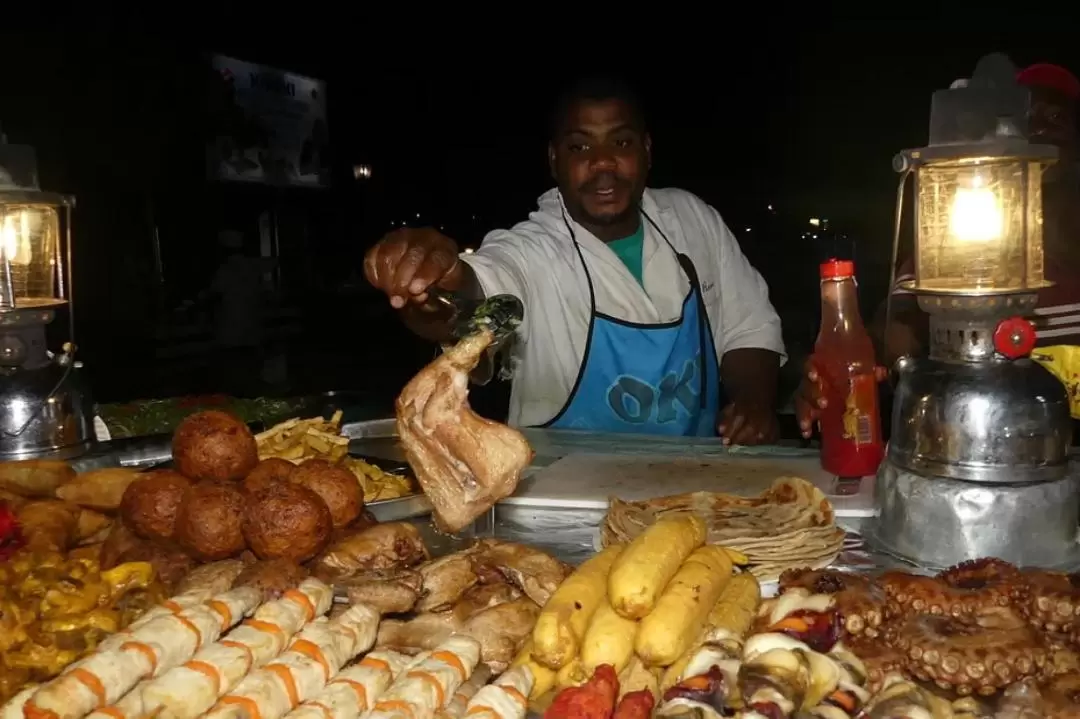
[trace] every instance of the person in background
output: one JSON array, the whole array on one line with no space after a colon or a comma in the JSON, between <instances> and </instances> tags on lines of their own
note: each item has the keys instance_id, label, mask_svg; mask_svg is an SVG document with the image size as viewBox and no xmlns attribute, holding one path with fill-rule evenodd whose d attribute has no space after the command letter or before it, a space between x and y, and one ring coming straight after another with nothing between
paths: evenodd
<instances>
[{"instance_id":1,"label":"person in background","mask_svg":"<svg viewBox=\"0 0 1080 719\"><path fill-rule=\"evenodd\" d=\"M431 286L477 298L509 292L524 301L525 315L519 334L509 416L512 425L671 435L722 436L728 444L754 444L775 441L778 431L775 410L778 373L784 354L780 321L770 303L766 286L715 209L687 191L645 187L653 151L640 106L632 92L618 80L592 78L573 86L557 103L551 123L547 162L557 187L540 196L538 209L513 228L489 233L476 253L462 253L457 242L432 229L400 229L385 236L365 257L366 279L386 294L411 330L435 342L449 339L446 319L428 298Z\"/></svg>"},{"instance_id":2,"label":"person in background","mask_svg":"<svg viewBox=\"0 0 1080 719\"><path fill-rule=\"evenodd\" d=\"M219 242L226 254L216 271L209 287L201 293L199 300L216 298L218 302L215 317L215 336L224 383L227 390L249 395L256 391L262 369L264 332L264 274L274 267L276 261L271 258L252 257L244 252L244 234L234 230L224 230L219 233Z\"/></svg>"},{"instance_id":3,"label":"person in background","mask_svg":"<svg viewBox=\"0 0 1080 719\"><path fill-rule=\"evenodd\" d=\"M1034 141L1054 144L1059 150L1059 160L1048 169L1043 178L1043 201L1044 277L1055 285L1040 292L1034 320L1039 346L1080 344L1080 159L1077 154L1078 128L1077 108L1080 101L1080 82L1074 74L1061 66L1040 63L1021 70L1016 77L1019 83L1028 87L1032 95L1030 137ZM913 258L906 258L900 265L892 292L891 316L886 326L887 302L883 302L876 313L871 329L880 359L885 366L892 366L900 357L920 355L926 351L929 328L928 316L918 306L915 296L899 285L915 279ZM800 390L796 411L803 435L809 437L823 402L811 359L806 368L807 376ZM878 378L886 376L883 369Z\"/></svg>"}]
</instances>

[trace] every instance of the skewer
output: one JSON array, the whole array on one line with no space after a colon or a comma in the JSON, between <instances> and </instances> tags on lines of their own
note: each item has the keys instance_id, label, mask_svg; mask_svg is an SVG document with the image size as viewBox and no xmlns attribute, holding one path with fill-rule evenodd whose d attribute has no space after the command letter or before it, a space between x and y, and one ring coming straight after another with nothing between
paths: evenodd
<instances>
[{"instance_id":1,"label":"skewer","mask_svg":"<svg viewBox=\"0 0 1080 719\"><path fill-rule=\"evenodd\" d=\"M0 719L24 719L24 707L36 691L39 685L32 685L23 689L0 708Z\"/></svg>"},{"instance_id":2,"label":"skewer","mask_svg":"<svg viewBox=\"0 0 1080 719\"><path fill-rule=\"evenodd\" d=\"M460 719L464 716L470 701L487 682L490 678L492 672L484 665L478 665L469 679L458 688L452 699L436 712L436 719Z\"/></svg>"},{"instance_id":3,"label":"skewer","mask_svg":"<svg viewBox=\"0 0 1080 719\"><path fill-rule=\"evenodd\" d=\"M224 695L206 715L207 719L279 719L306 700L318 694L345 663L371 647L375 641L380 614L366 605L355 605L334 620L319 619L307 625L293 641L288 651L261 669L251 673L230 692Z\"/></svg>"},{"instance_id":4,"label":"skewer","mask_svg":"<svg viewBox=\"0 0 1080 719\"><path fill-rule=\"evenodd\" d=\"M534 681L531 670L526 666L520 666L509 670L497 678L492 684L482 687L468 704L464 716L477 719L524 719L527 712L528 700Z\"/></svg>"},{"instance_id":5,"label":"skewer","mask_svg":"<svg viewBox=\"0 0 1080 719\"><path fill-rule=\"evenodd\" d=\"M402 673L370 711L363 715L364 719L432 719L436 713L471 675L479 661L480 645L474 639L464 636L453 636L444 642L424 659Z\"/></svg>"},{"instance_id":6,"label":"skewer","mask_svg":"<svg viewBox=\"0 0 1080 719\"><path fill-rule=\"evenodd\" d=\"M115 641L68 668L63 674L38 689L24 708L25 719L81 719L94 710L116 702L142 679L152 676L158 676L191 658L198 649L215 641L221 633L250 613L260 602L260 592L250 586L223 593L206 603L189 607L178 613L155 617L137 628L115 646Z\"/></svg>"},{"instance_id":7,"label":"skewer","mask_svg":"<svg viewBox=\"0 0 1080 719\"><path fill-rule=\"evenodd\" d=\"M369 654L359 662L343 670L329 682L319 695L306 701L287 715L284 719L355 719L370 708L382 695L398 675L414 660L410 657L391 651L377 651Z\"/></svg>"},{"instance_id":8,"label":"skewer","mask_svg":"<svg viewBox=\"0 0 1080 719\"><path fill-rule=\"evenodd\" d=\"M309 578L277 600L262 605L255 612L254 616L229 633L221 640L202 649L183 665L175 667L158 678L143 682L114 705L92 713L88 719L134 719L152 715L160 719L192 719L209 710L221 696L231 690L253 669L257 669L281 654L287 643L304 625L327 612L332 600L332 588L318 580Z\"/></svg>"}]
</instances>

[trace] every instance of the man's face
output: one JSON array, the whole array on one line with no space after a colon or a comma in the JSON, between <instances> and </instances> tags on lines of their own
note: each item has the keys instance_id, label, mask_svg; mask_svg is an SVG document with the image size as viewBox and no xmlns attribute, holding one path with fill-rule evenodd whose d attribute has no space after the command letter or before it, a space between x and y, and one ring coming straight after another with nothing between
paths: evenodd
<instances>
[{"instance_id":1,"label":"man's face","mask_svg":"<svg viewBox=\"0 0 1080 719\"><path fill-rule=\"evenodd\" d=\"M634 118L632 111L625 103L617 100L579 102L570 108L557 135L549 146L549 162L552 174L566 202L571 216L596 234L610 234L603 229L620 230L622 225L631 224L630 233L636 226L638 204L643 193L651 160L651 141ZM617 237L599 237L605 241Z\"/></svg>"},{"instance_id":2,"label":"man's face","mask_svg":"<svg viewBox=\"0 0 1080 719\"><path fill-rule=\"evenodd\" d=\"M1032 88L1031 123L1032 140L1054 144L1065 153L1071 154L1075 149L1077 134L1076 102L1058 92L1042 88Z\"/></svg>"}]
</instances>

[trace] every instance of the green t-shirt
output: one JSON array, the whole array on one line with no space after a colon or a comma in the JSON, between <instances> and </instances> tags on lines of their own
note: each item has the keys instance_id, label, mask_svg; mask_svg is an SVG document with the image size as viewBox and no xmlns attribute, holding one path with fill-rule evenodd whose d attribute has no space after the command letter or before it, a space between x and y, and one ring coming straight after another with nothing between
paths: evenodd
<instances>
[{"instance_id":1,"label":"green t-shirt","mask_svg":"<svg viewBox=\"0 0 1080 719\"><path fill-rule=\"evenodd\" d=\"M627 237L609 242L608 246L624 264L636 280L643 286L643 252L644 224L642 223L634 234Z\"/></svg>"}]
</instances>

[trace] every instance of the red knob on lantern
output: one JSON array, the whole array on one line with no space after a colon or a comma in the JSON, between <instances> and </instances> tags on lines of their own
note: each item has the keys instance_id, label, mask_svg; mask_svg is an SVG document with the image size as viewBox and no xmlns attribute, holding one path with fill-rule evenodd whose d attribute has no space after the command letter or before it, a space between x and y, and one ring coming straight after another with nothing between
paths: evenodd
<instances>
[{"instance_id":1,"label":"red knob on lantern","mask_svg":"<svg viewBox=\"0 0 1080 719\"><path fill-rule=\"evenodd\" d=\"M1030 354L1036 343L1036 333L1033 324L1029 321L1021 317L1011 317L1000 322L994 331L993 340L996 351L1009 359L1016 359Z\"/></svg>"}]
</instances>

